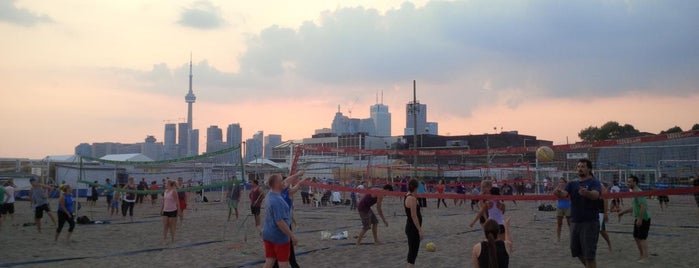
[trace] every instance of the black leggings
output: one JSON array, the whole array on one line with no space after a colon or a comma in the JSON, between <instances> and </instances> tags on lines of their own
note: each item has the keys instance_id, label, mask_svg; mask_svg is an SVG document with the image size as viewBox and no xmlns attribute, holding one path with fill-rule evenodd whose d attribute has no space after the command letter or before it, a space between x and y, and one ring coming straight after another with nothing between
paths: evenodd
<instances>
[{"instance_id":1,"label":"black leggings","mask_svg":"<svg viewBox=\"0 0 699 268\"><path fill-rule=\"evenodd\" d=\"M133 216L133 211L135 203L133 202L122 201L122 213L123 217L125 217L127 213L127 210L129 210L129 216Z\"/></svg>"},{"instance_id":2,"label":"black leggings","mask_svg":"<svg viewBox=\"0 0 699 268\"><path fill-rule=\"evenodd\" d=\"M445 209L447 206L445 202L445 199L438 199L437 202L437 206L439 209L440 203L440 201L443 205L444 204Z\"/></svg>"},{"instance_id":3,"label":"black leggings","mask_svg":"<svg viewBox=\"0 0 699 268\"><path fill-rule=\"evenodd\" d=\"M418 198L418 205L421 207L427 207L427 199L425 198Z\"/></svg>"},{"instance_id":4,"label":"black leggings","mask_svg":"<svg viewBox=\"0 0 699 268\"><path fill-rule=\"evenodd\" d=\"M57 234L61 232L63 228L65 223L67 222L69 223L69 227L68 231L72 233L75 227L75 221L74 217L71 213L69 218L68 215L70 215L63 211L58 211L58 226L56 230Z\"/></svg>"},{"instance_id":5,"label":"black leggings","mask_svg":"<svg viewBox=\"0 0 699 268\"><path fill-rule=\"evenodd\" d=\"M407 262L410 264L415 264L415 261L417 257L420 245L420 236L418 230L413 226L406 226L405 232L407 237L408 243L408 247L409 249L407 257Z\"/></svg>"},{"instance_id":6,"label":"black leggings","mask_svg":"<svg viewBox=\"0 0 699 268\"><path fill-rule=\"evenodd\" d=\"M303 204L311 204L310 194L307 192L301 192L302 200Z\"/></svg>"}]
</instances>

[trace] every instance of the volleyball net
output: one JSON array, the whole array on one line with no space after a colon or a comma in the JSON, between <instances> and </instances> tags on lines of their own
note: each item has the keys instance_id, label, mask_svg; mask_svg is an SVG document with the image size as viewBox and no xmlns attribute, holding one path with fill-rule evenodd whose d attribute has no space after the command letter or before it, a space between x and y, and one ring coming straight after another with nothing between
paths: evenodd
<instances>
[{"instance_id":1,"label":"volleyball net","mask_svg":"<svg viewBox=\"0 0 699 268\"><path fill-rule=\"evenodd\" d=\"M57 173L63 172L66 177L78 177L75 182L84 186L80 188L98 187L102 192L111 191L140 194L146 195L163 193L166 181L182 178L184 186L177 189L177 191L197 192L206 191L226 191L227 187L242 183L242 179L245 173L245 166L242 162L241 146L236 146L213 152L209 152L199 155L174 159L155 161L123 161L86 157L81 157L79 165L63 166ZM145 186L135 190L122 188L132 177L136 186L145 182ZM87 195L87 192L80 192L80 196ZM157 186L152 188L153 183ZM105 181L110 178L110 182Z\"/></svg>"},{"instance_id":2,"label":"volleyball net","mask_svg":"<svg viewBox=\"0 0 699 268\"><path fill-rule=\"evenodd\" d=\"M422 196L429 198L458 199L477 199L481 180L491 179L502 195L493 198L507 200L556 200L552 193L561 178L569 180L578 178L575 168L579 159L585 158L593 161L593 176L609 187L617 184L621 189L621 193L605 193L605 198L628 198L637 196L682 195L699 193L699 187L692 187L699 171L699 161L695 160L699 153L699 142L693 140L668 143L646 143L617 146L606 144L592 144L588 146L552 146L555 153L554 160L547 162L536 161L536 147L494 150L447 149L439 150L370 150L350 148L337 148L314 146L297 146L294 152L291 170L304 169L307 176L316 178L316 183L308 183L311 187L328 191L370 193L374 190L360 190L355 188L360 182L368 186L382 186L390 183L396 192L382 194L401 197L409 179L416 178L424 183L426 191ZM630 193L625 180L631 175L639 177L642 193ZM444 193L438 193L439 184L445 185Z\"/></svg>"}]
</instances>

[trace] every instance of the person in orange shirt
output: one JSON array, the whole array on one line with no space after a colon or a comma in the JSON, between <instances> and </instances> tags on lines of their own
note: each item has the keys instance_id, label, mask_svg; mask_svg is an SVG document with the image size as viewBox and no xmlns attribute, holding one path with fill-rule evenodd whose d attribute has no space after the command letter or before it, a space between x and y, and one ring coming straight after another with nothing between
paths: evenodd
<instances>
[{"instance_id":1,"label":"person in orange shirt","mask_svg":"<svg viewBox=\"0 0 699 268\"><path fill-rule=\"evenodd\" d=\"M436 187L438 194L442 195L445 191L445 186L442 179L441 179ZM445 202L445 199L441 198L438 198L437 203L437 209L438 207L439 209L440 203L444 204L445 209L447 206Z\"/></svg>"}]
</instances>

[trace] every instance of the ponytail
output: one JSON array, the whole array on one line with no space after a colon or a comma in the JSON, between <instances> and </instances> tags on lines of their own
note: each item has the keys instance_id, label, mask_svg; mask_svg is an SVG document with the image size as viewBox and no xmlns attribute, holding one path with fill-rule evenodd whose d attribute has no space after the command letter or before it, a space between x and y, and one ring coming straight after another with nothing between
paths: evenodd
<instances>
[{"instance_id":1,"label":"ponytail","mask_svg":"<svg viewBox=\"0 0 699 268\"><path fill-rule=\"evenodd\" d=\"M497 268L499 267L498 263L497 254L496 239L499 232L499 226L497 222L491 219L488 219L483 226L486 238L487 238L488 249L488 268ZM485 250L484 248L480 250Z\"/></svg>"},{"instance_id":2,"label":"ponytail","mask_svg":"<svg viewBox=\"0 0 699 268\"><path fill-rule=\"evenodd\" d=\"M487 233L488 250L489 252L488 257L489 259L488 264L489 264L488 268L496 268L498 267L497 258L497 251L495 241L495 239L491 233Z\"/></svg>"}]
</instances>

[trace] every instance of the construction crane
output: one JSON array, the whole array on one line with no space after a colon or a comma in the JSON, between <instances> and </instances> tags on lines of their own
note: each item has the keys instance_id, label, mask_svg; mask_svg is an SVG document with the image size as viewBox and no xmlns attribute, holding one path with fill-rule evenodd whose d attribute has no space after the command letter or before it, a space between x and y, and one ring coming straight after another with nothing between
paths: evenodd
<instances>
[{"instance_id":1,"label":"construction crane","mask_svg":"<svg viewBox=\"0 0 699 268\"><path fill-rule=\"evenodd\" d=\"M358 96L349 107L348 110L349 118L352 118L352 111L354 106L357 102L358 100Z\"/></svg>"}]
</instances>

